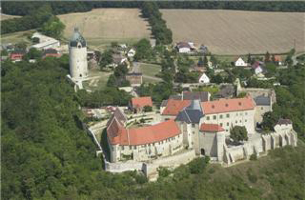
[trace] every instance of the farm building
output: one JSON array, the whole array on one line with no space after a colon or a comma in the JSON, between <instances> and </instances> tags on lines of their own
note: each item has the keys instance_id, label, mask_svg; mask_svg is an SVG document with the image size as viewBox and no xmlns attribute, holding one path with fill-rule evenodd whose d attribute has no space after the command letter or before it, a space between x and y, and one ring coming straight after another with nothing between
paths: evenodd
<instances>
[{"instance_id":1,"label":"farm building","mask_svg":"<svg viewBox=\"0 0 305 200\"><path fill-rule=\"evenodd\" d=\"M43 50L51 48L56 48L60 47L60 41L59 41L55 39L44 35L37 32L35 32L32 36L31 38L34 40L36 38L37 38L39 42L36 44L31 46L31 48L35 48L39 50Z\"/></svg>"}]
</instances>

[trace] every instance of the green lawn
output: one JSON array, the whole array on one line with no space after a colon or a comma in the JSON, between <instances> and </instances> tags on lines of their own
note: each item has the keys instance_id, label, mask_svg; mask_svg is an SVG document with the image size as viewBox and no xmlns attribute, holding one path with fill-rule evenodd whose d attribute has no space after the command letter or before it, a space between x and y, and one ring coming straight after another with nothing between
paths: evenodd
<instances>
[{"instance_id":1,"label":"green lawn","mask_svg":"<svg viewBox=\"0 0 305 200\"><path fill-rule=\"evenodd\" d=\"M161 68L161 66L160 65L152 64L141 63L140 68L141 68L141 72L145 75L150 76L154 76L160 72Z\"/></svg>"},{"instance_id":2,"label":"green lawn","mask_svg":"<svg viewBox=\"0 0 305 200\"><path fill-rule=\"evenodd\" d=\"M7 43L11 43L15 44L17 43L24 42L28 45L31 45L31 41L28 38L28 36L30 36L36 31L34 30L29 30L27 31L23 31L11 33L1 35L1 43L3 44Z\"/></svg>"},{"instance_id":3,"label":"green lawn","mask_svg":"<svg viewBox=\"0 0 305 200\"><path fill-rule=\"evenodd\" d=\"M92 77L92 79L84 82L83 85L85 89L88 89L93 91L96 90L100 90L106 87L107 82L109 77L111 74L111 72L107 72L101 71L97 69L93 69L89 71L89 77Z\"/></svg>"}]
</instances>

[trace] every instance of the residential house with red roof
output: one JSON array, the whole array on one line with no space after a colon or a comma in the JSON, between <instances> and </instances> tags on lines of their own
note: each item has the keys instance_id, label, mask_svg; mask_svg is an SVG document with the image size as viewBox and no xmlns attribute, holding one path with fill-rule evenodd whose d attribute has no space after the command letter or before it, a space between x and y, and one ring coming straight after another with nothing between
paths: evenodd
<instances>
[{"instance_id":1,"label":"residential house with red roof","mask_svg":"<svg viewBox=\"0 0 305 200\"><path fill-rule=\"evenodd\" d=\"M131 99L130 105L130 109L136 113L140 112L144 111L143 110L146 106L150 107L154 106L153 105L151 97L147 96L148 97L136 97Z\"/></svg>"},{"instance_id":2,"label":"residential house with red roof","mask_svg":"<svg viewBox=\"0 0 305 200\"><path fill-rule=\"evenodd\" d=\"M21 61L26 53L26 51L24 50L18 50L18 49L14 51L10 54L10 59L15 62L20 61Z\"/></svg>"}]
</instances>

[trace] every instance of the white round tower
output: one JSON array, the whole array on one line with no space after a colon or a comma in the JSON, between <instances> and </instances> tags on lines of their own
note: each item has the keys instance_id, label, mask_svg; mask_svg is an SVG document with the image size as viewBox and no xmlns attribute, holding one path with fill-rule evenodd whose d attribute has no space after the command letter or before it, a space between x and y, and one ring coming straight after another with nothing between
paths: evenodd
<instances>
[{"instance_id":1,"label":"white round tower","mask_svg":"<svg viewBox=\"0 0 305 200\"><path fill-rule=\"evenodd\" d=\"M69 44L69 56L70 74L72 79L81 79L88 76L88 72L87 55L87 44L85 40L78 30L78 28L74 28L74 32Z\"/></svg>"}]
</instances>

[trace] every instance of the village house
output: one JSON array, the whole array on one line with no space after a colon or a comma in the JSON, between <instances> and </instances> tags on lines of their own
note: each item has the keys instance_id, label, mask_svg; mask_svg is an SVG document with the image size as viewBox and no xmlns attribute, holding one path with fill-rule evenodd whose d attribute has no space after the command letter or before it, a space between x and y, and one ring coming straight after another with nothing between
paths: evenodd
<instances>
[{"instance_id":1,"label":"village house","mask_svg":"<svg viewBox=\"0 0 305 200\"><path fill-rule=\"evenodd\" d=\"M26 51L22 49L17 49L10 53L10 56L9 56L12 61L15 62L21 61L26 53Z\"/></svg>"},{"instance_id":2,"label":"village house","mask_svg":"<svg viewBox=\"0 0 305 200\"><path fill-rule=\"evenodd\" d=\"M131 99L130 106L129 106L132 111L136 113L143 112L145 107L152 107L153 105L151 97L147 96L149 97L136 97Z\"/></svg>"},{"instance_id":3,"label":"village house","mask_svg":"<svg viewBox=\"0 0 305 200\"><path fill-rule=\"evenodd\" d=\"M273 56L275 64L279 65L280 66L284 65L283 64L283 62L281 57L282 56L276 55Z\"/></svg>"},{"instance_id":4,"label":"village house","mask_svg":"<svg viewBox=\"0 0 305 200\"><path fill-rule=\"evenodd\" d=\"M136 87L140 86L143 82L143 80L142 73L135 72L131 72L131 73L126 74L126 80L129 81L132 87Z\"/></svg>"},{"instance_id":5,"label":"village house","mask_svg":"<svg viewBox=\"0 0 305 200\"><path fill-rule=\"evenodd\" d=\"M238 67L247 67L248 65L240 56L234 63L235 66Z\"/></svg>"},{"instance_id":6,"label":"village house","mask_svg":"<svg viewBox=\"0 0 305 200\"><path fill-rule=\"evenodd\" d=\"M176 44L176 48L179 53L189 53L193 50L195 50L194 44L191 42L180 42Z\"/></svg>"},{"instance_id":7,"label":"village house","mask_svg":"<svg viewBox=\"0 0 305 200\"><path fill-rule=\"evenodd\" d=\"M210 79L204 72L200 77L198 82L202 84L209 84L210 83Z\"/></svg>"},{"instance_id":8,"label":"village house","mask_svg":"<svg viewBox=\"0 0 305 200\"><path fill-rule=\"evenodd\" d=\"M43 57L43 59L47 57L56 57L57 58L61 56L61 54L55 49L49 48L51 49L47 49L43 51L42 59Z\"/></svg>"},{"instance_id":9,"label":"village house","mask_svg":"<svg viewBox=\"0 0 305 200\"><path fill-rule=\"evenodd\" d=\"M128 52L127 55L129 58L133 58L135 56L136 52L132 47Z\"/></svg>"},{"instance_id":10,"label":"village house","mask_svg":"<svg viewBox=\"0 0 305 200\"><path fill-rule=\"evenodd\" d=\"M261 74L264 72L264 62L260 61L255 61L252 66L252 68L254 71L254 72L256 75Z\"/></svg>"}]
</instances>

